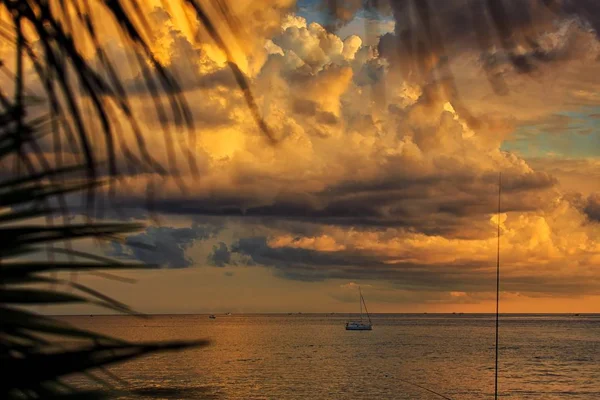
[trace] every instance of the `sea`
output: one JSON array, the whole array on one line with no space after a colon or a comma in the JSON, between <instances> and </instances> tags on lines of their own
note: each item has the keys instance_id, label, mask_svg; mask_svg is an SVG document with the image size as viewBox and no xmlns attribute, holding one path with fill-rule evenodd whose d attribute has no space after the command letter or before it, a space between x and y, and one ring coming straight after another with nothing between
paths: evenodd
<instances>
[{"instance_id":1,"label":"sea","mask_svg":"<svg viewBox=\"0 0 600 400\"><path fill-rule=\"evenodd\" d=\"M202 348L156 354L107 368L121 399L354 399L494 399L495 317L490 314L377 314L372 316L373 331L345 331L344 326L349 314L285 314L217 315L214 320L205 315L164 315L142 318L127 316L78 316L60 317L77 326L133 341L160 341L210 339L210 345ZM498 393L500 399L554 399L587 400L600 399L600 314L563 315L551 314L512 314L500 316ZM89 386L87 378L75 377L74 382Z\"/></svg>"}]
</instances>

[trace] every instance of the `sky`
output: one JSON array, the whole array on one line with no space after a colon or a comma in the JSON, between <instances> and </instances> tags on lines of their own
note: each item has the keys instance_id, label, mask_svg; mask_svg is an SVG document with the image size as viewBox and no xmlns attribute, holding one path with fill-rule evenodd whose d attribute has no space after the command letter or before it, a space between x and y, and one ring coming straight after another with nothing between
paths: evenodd
<instances>
[{"instance_id":1,"label":"sky","mask_svg":"<svg viewBox=\"0 0 600 400\"><path fill-rule=\"evenodd\" d=\"M163 66L177 75L194 119L194 147L182 128L170 122L185 190L174 181L147 170L126 175L118 186L118 213L106 210L107 217L146 223L146 228L118 243L79 242L77 248L120 259L162 265L148 270L123 272L135 285L82 274L77 279L146 313L251 312L352 312L357 309L360 284L371 312L493 312L495 308L496 229L499 221L501 234L501 312L600 312L600 100L599 35L600 8L581 0L563 13L554 13L527 0L511 0L508 14L516 28L509 41L495 28L478 38L474 34L491 16L473 5L477 0L427 1L441 35L428 35L408 1L397 1L379 10L364 10L360 1L350 2L332 18L317 1L270 0L229 2L242 34L224 34L234 59L250 83L259 111L276 140L270 141L259 128L227 64L223 53L205 39L199 22L189 22L175 5L167 10L160 1L145 1L152 27L152 50ZM118 71L135 100L135 111L152 154L161 162L169 162L160 130L165 127L153 111L153 98L139 88L140 73L127 63L131 52L107 26L102 42L110 57L123 67ZM185 150L192 149L199 172L198 177L185 169ZM498 174L502 172L502 212L497 216ZM71 307L58 312L89 313L96 309ZM149 183L154 189L151 213L146 209ZM132 132L123 132L123 141L135 141ZM139 242L155 246L155 251L134 245ZM531 5L531 19L524 16L523 7Z\"/></svg>"}]
</instances>

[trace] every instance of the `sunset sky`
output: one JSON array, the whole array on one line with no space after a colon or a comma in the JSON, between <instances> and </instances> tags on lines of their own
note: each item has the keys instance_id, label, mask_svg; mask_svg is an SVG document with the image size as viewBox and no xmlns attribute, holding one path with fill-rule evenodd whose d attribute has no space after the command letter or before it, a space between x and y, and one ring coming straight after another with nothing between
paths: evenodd
<instances>
[{"instance_id":1,"label":"sunset sky","mask_svg":"<svg viewBox=\"0 0 600 400\"><path fill-rule=\"evenodd\" d=\"M153 27L152 50L163 65L177 76L194 118L195 151L182 127L170 122L185 191L175 181L146 171L127 175L118 187L119 218L148 224L145 230L126 239L125 244L81 242L79 248L124 260L163 264L162 268L120 274L138 281L133 285L81 274L77 279L142 311L151 313L236 312L346 312L358 310L357 285L362 287L370 312L494 312L498 175L502 171L501 256L501 312L600 312L600 40L594 28L600 26L600 8L584 0L569 13L558 15L542 9L529 20L519 15L527 0L510 1L519 32L513 36L513 53L532 60L533 71L518 70L492 30L485 53L473 33L478 16L468 7L473 0L434 1L435 19L442 33L443 46L432 46L432 52L411 52L402 44L401 33L409 29L422 36L403 0L376 12L367 12L352 1L333 22L317 1L269 0L228 2L240 22L237 41L231 31L224 34L234 59L250 83L258 108L275 140L271 142L259 128L220 50L213 44L195 39L200 27L185 17L185 10L148 0L149 20ZM159 161L169 164L160 125L150 95L139 89L139 71L130 69L128 49L106 24L102 42L130 91L150 151ZM184 150L193 150L199 171L197 178L188 172ZM154 182L153 217L147 210L148 182ZM126 245L135 241L155 245L156 252ZM70 308L65 312L88 313L90 309ZM124 131L124 141L135 140Z\"/></svg>"}]
</instances>

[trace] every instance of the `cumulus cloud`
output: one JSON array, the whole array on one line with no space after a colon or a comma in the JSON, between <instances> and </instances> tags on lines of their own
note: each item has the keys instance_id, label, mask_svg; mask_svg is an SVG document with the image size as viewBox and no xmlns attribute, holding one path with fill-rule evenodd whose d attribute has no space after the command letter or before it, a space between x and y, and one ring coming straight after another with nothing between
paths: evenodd
<instances>
[{"instance_id":1,"label":"cumulus cloud","mask_svg":"<svg viewBox=\"0 0 600 400\"><path fill-rule=\"evenodd\" d=\"M524 213L553 207L548 199L557 197L557 179L543 169L535 169L522 157L500 151L501 143L508 138L518 122L509 109L489 110L497 105L495 96L475 107L477 124L455 104L436 88L419 82L399 81L393 77L394 65L382 49L363 45L354 37L342 38L298 16L288 15L282 19L279 30L264 40L267 57L259 72L251 77L262 102L262 111L282 142L272 149L259 137L235 91L205 92L207 108L212 108L212 99L226 109L229 116L219 128L203 127L201 141L208 158L207 172L194 186L192 196L185 198L167 185L157 200L157 210L165 212L247 216L300 219L320 223L354 226L397 226L427 234L474 238L482 236L482 224L495 209L496 171L502 170L506 210ZM478 60L480 48L468 53L470 47L464 44L461 60L471 62L465 70L473 82L468 87L485 86L486 76ZM593 43L579 24L559 23L552 32L557 37L554 49L571 48L569 36L579 32ZM538 98L534 106L520 109L536 109L540 100L559 107L565 103L540 90L535 82L517 104ZM460 4L447 5L447 22L452 25L457 17ZM377 90L384 85L383 107ZM395 34L407 27L399 24Z\"/></svg>"},{"instance_id":2,"label":"cumulus cloud","mask_svg":"<svg viewBox=\"0 0 600 400\"><path fill-rule=\"evenodd\" d=\"M519 14L526 0L506 2L514 37L510 44L498 33L476 37L477 20L490 22L488 11L475 8L480 1L393 2L394 32L388 32L377 43L352 33L345 37L290 12L292 3L281 0L264 2L231 2L235 14L244 16L240 43L233 43L231 33L225 36L241 69L250 82L260 110L279 143L272 147L260 132L219 51L210 42L198 43L195 35L206 36L201 27L180 25L181 15L174 10L153 9L156 26L153 48L163 65L178 76L196 121L197 150L179 134L173 140L181 149L192 151L202 163L200 175L195 178L182 174L188 189L184 194L175 182L161 180L152 203L159 213L250 217L268 231L215 245L207 260L214 266L233 265L232 257L244 256L247 262L271 266L280 275L294 279L390 280L403 291L418 288L426 292L471 293L484 292L492 279L494 225L489 220L496 210L497 172L503 171L503 247L507 253L506 290L567 293L580 284L587 293L597 290L597 276L591 266L598 262L598 201L584 177L597 163L593 159L580 177L581 183L568 189L582 194L578 198L563 189L578 170L575 164L544 162L501 150L518 126L552 116L556 111L600 103L597 59L600 54L594 18L599 13L590 2L572 1L573 8L557 14L544 9L539 13ZM187 228L153 228L132 239L151 244L160 250L153 252L128 246L116 250L119 254L179 268L193 264L186 252L195 241L214 237L211 229L194 226ZM144 170L123 179L129 190L118 190L119 204L135 208L146 202L146 180L156 178L152 171ZM153 133L160 123L150 111L154 100L138 89L139 75L127 76L146 130ZM421 20L426 10L414 8L421 3L435 14L441 40L428 37ZM149 134L148 145L164 161L164 140ZM355 11L354 5L336 16L345 22ZM508 90L498 97L498 76ZM291 232L300 222L311 227L302 232ZM128 58L117 45L114 57ZM134 137L125 133L123 140L134 142Z\"/></svg>"}]
</instances>

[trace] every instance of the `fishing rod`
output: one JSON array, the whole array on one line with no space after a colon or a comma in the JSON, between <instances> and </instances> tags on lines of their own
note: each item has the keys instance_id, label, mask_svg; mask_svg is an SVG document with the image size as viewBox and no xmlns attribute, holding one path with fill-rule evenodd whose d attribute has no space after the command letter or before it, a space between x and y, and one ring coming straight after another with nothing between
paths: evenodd
<instances>
[{"instance_id":1,"label":"fishing rod","mask_svg":"<svg viewBox=\"0 0 600 400\"><path fill-rule=\"evenodd\" d=\"M494 399L497 400L498 396L498 371L499 349L499 295L500 273L500 221L501 199L501 173L499 173L498 182L498 203L497 226L497 257L496 280L496 303L495 326L495 374L494 395Z\"/></svg>"},{"instance_id":2,"label":"fishing rod","mask_svg":"<svg viewBox=\"0 0 600 400\"><path fill-rule=\"evenodd\" d=\"M494 395L494 399L498 400L498 373L499 351L499 297L500 275L500 236L501 230L500 223L501 201L502 188L501 185L501 171L498 177L498 201L497 224L497 255L496 278L496 301L495 324L495 372ZM452 400L452 399L440 393L434 391L428 388L406 380L400 378L396 378L403 382L425 390L442 398L448 400Z\"/></svg>"}]
</instances>

